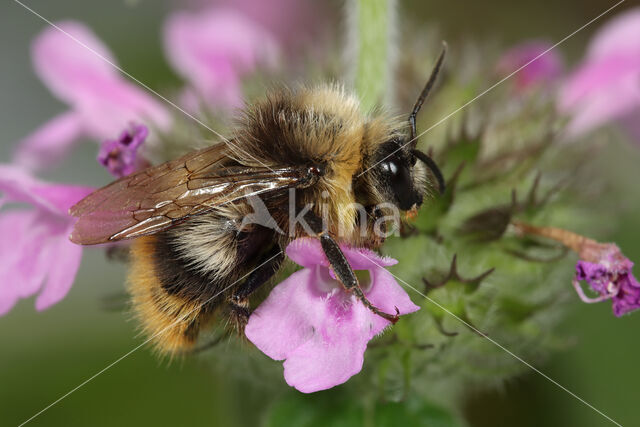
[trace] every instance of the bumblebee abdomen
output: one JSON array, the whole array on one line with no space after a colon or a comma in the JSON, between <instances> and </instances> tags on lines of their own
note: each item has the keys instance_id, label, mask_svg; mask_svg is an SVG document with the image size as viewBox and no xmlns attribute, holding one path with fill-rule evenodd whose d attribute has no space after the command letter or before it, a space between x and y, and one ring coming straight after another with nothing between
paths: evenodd
<instances>
[{"instance_id":1,"label":"bumblebee abdomen","mask_svg":"<svg viewBox=\"0 0 640 427\"><path fill-rule=\"evenodd\" d=\"M193 347L202 328L213 322L213 313L243 283L244 277L254 264L256 255L273 246L272 230L254 227L251 232L241 232L225 224L228 220L212 215L201 217L155 235L138 238L133 242L129 280L134 312L139 319L146 334L151 337L159 351L167 353L183 352Z\"/></svg>"},{"instance_id":2,"label":"bumblebee abdomen","mask_svg":"<svg viewBox=\"0 0 640 427\"><path fill-rule=\"evenodd\" d=\"M129 289L132 299L134 315L137 317L144 332L151 340L159 351L172 354L187 351L195 344L200 328L210 322L212 312L215 307L215 301L210 304L203 304L197 299L190 299L183 295L173 292L167 287L168 271L159 268L156 259L160 247L158 243L158 236L147 236L136 239L131 246L131 263L129 275Z\"/></svg>"}]
</instances>

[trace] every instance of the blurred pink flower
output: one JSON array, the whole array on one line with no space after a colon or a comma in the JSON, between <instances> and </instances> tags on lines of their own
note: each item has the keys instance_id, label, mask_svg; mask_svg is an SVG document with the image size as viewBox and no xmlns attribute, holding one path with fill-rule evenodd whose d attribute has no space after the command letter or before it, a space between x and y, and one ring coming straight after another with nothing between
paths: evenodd
<instances>
[{"instance_id":1,"label":"blurred pink flower","mask_svg":"<svg viewBox=\"0 0 640 427\"><path fill-rule=\"evenodd\" d=\"M253 71L259 63L273 64L277 56L278 49L276 41L268 31L241 13L229 8L209 8L198 12L181 11L171 15L165 24L165 45L169 62L189 83L191 87L185 92L183 101L188 108L197 109L203 101L207 105L229 107L233 108L241 106L242 102L241 80L243 76Z\"/></svg>"},{"instance_id":2,"label":"blurred pink flower","mask_svg":"<svg viewBox=\"0 0 640 427\"><path fill-rule=\"evenodd\" d=\"M69 291L79 267L83 248L70 242L68 236L71 231L73 219L67 212L72 205L94 190L86 187L50 184L36 180L22 169L14 166L0 165L0 191L3 197L2 202L26 203L32 205L32 209L14 209L2 212L0 216L0 260L0 315L6 314L19 299L29 297L39 292L35 304L37 310L43 310L60 301Z\"/></svg>"},{"instance_id":3,"label":"blurred pink flower","mask_svg":"<svg viewBox=\"0 0 640 427\"><path fill-rule=\"evenodd\" d=\"M514 75L516 89L520 91L528 89L530 87L553 82L561 77L564 67L562 58L555 49L549 50L552 46L551 44L543 41L534 40L522 43L515 46L508 50L500 59L497 66L497 72L501 75L506 76L517 70L521 67L526 66Z\"/></svg>"},{"instance_id":4,"label":"blurred pink flower","mask_svg":"<svg viewBox=\"0 0 640 427\"><path fill-rule=\"evenodd\" d=\"M277 40L281 46L294 48L303 47L309 49L309 41L317 41L321 31L331 27L326 25L327 14L330 8L327 4L313 0L263 0L259 1L251 0L193 0L189 2L200 8L212 7L232 9L240 13L272 34Z\"/></svg>"},{"instance_id":5,"label":"blurred pink flower","mask_svg":"<svg viewBox=\"0 0 640 427\"><path fill-rule=\"evenodd\" d=\"M141 89L122 78L117 70L103 59L116 62L107 48L90 29L78 22L67 21L56 24L66 33L54 28L46 28L35 40L32 46L32 54L35 70L39 77L58 98L69 104L71 110L54 118L20 142L16 156L16 162L30 169L39 169L59 162L73 145L82 138L102 140L113 135L114 131L125 128L131 121L142 122L164 130L171 124L171 117L162 105Z\"/></svg>"},{"instance_id":6,"label":"blurred pink flower","mask_svg":"<svg viewBox=\"0 0 640 427\"><path fill-rule=\"evenodd\" d=\"M364 356L368 342L391 323L367 309L356 297L346 292L330 270L328 261L318 240L303 238L292 242L286 249L287 254L292 260L306 268L296 272L275 287L267 299L253 312L245 329L246 336L266 355L276 360L284 360L284 377L288 384L305 393L327 389L346 381L362 369ZM368 270L371 283L362 283L365 294L372 303L385 312L394 313L397 308L401 314L407 314L418 310L390 273L381 267L396 264L395 259L383 258L371 251L341 246L343 251L354 270Z\"/></svg>"},{"instance_id":7,"label":"blurred pink flower","mask_svg":"<svg viewBox=\"0 0 640 427\"><path fill-rule=\"evenodd\" d=\"M126 130L122 131L118 139L109 139L102 142L97 158L98 162L102 165L114 176L118 178L131 174L138 169L143 162L138 156L138 151L148 135L148 129L145 125L133 124Z\"/></svg>"},{"instance_id":8,"label":"blurred pink flower","mask_svg":"<svg viewBox=\"0 0 640 427\"><path fill-rule=\"evenodd\" d=\"M586 56L581 66L569 76L561 91L558 104L561 111L572 116L567 130L574 136L586 133L606 123L616 120L626 123L633 123L636 127L640 114L640 8L636 7L612 19L597 32L591 42Z\"/></svg>"},{"instance_id":9,"label":"blurred pink flower","mask_svg":"<svg viewBox=\"0 0 640 427\"><path fill-rule=\"evenodd\" d=\"M218 0L214 2L219 5L227 5L240 11L255 22L258 23L272 33L282 45L293 46L298 46L302 44L308 46L307 42L317 39L319 29L323 28L323 23L326 13L327 5L313 0L265 0L257 2L253 0Z\"/></svg>"}]
</instances>

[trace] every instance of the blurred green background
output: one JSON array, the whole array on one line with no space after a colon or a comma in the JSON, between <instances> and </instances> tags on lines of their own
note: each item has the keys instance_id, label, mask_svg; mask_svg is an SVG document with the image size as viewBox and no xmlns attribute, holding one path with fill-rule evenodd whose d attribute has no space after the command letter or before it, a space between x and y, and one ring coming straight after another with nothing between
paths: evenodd
<instances>
[{"instance_id":1,"label":"blurred green background","mask_svg":"<svg viewBox=\"0 0 640 427\"><path fill-rule=\"evenodd\" d=\"M104 298L121 292L125 272L120 264L107 262L101 250L87 250L74 287L64 301L42 313L35 312L32 299L21 301L14 310L0 320L0 426L18 425L143 342L126 314L105 310ZM32 421L32 425L52 426L173 425L208 426L255 425L264 421L263 391L241 389L232 378L214 374L205 355L169 364L156 358L146 347L139 349ZM560 327L573 345L537 368L623 425L640 425L637 407L640 372L634 368L640 349L636 328L640 326L640 315L613 318L609 304L590 306L578 304ZM555 2L471 1L452 0L445 2L412 0L399 2L401 18L408 10L413 20L436 25L453 48L457 41L470 38L510 44L530 38L560 40L615 3L598 0L564 0ZM91 26L113 51L124 69L155 89L177 87L178 81L164 61L161 44L161 26L165 15L180 3L143 0L97 2L31 0L24 2L49 20L79 19ZM8 162L16 141L66 107L50 95L32 72L29 54L29 42L47 24L11 0L0 4L0 94L0 162ZM470 390L464 406L468 424L474 426L516 425L521 426L605 426L610 422L535 372L511 380L500 390L486 391ZM623 143L612 143L612 150L600 162L604 174L621 190L611 197L611 209L621 211L619 224L609 224L612 236L630 259L640 261L640 200L638 194L640 148ZM101 186L109 180L108 174L91 161L96 155L96 145L83 144L65 165L46 178ZM573 37L559 48L571 63L579 59L598 22ZM334 1L327 6L339 10L340 2ZM336 20L333 31L341 31L341 23ZM630 0L618 12L632 5ZM224 344L213 351L225 351Z\"/></svg>"}]
</instances>

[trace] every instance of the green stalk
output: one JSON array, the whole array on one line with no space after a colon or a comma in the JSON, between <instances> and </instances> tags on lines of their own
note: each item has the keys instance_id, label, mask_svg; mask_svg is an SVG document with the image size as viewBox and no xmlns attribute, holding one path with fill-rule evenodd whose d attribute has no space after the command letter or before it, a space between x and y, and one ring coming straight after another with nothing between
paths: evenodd
<instances>
[{"instance_id":1,"label":"green stalk","mask_svg":"<svg viewBox=\"0 0 640 427\"><path fill-rule=\"evenodd\" d=\"M369 111L381 103L388 101L389 89L392 75L393 61L393 41L395 18L395 0L348 0L348 46L347 61L352 65L352 73L353 85L365 111Z\"/></svg>"}]
</instances>

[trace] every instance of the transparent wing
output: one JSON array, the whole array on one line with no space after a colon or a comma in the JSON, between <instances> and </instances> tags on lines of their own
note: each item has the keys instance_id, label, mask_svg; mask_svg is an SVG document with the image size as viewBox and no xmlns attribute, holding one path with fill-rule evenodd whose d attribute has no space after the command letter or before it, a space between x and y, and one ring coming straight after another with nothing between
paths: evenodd
<instances>
[{"instance_id":1,"label":"transparent wing","mask_svg":"<svg viewBox=\"0 0 640 427\"><path fill-rule=\"evenodd\" d=\"M78 218L70 238L75 243L87 245L121 240L156 233L192 216L202 214L222 205L234 202L252 195L264 195L288 188L310 185L315 178L312 168L303 167L263 168L243 166L230 159L225 145L218 144L211 147L190 153L179 159L150 168L122 178L92 193L70 209L70 214Z\"/></svg>"}]
</instances>

